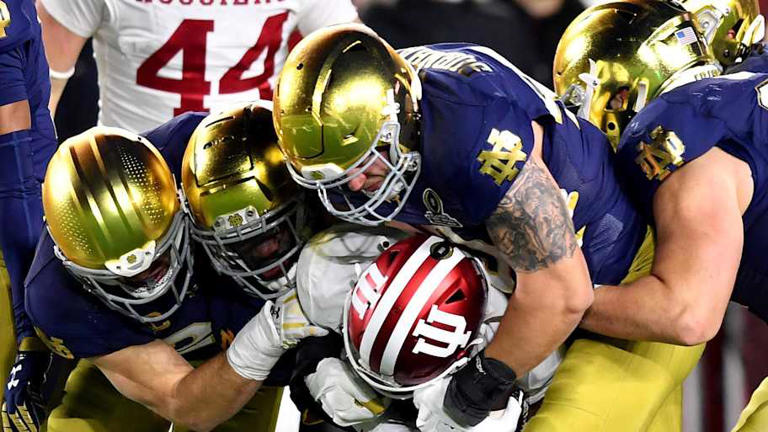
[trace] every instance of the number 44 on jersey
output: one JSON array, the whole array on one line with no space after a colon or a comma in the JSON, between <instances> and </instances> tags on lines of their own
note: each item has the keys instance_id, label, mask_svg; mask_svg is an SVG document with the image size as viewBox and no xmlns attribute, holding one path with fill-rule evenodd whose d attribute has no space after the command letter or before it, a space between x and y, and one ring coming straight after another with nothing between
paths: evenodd
<instances>
[{"instance_id":1,"label":"number 44 on jersey","mask_svg":"<svg viewBox=\"0 0 768 432\"><path fill-rule=\"evenodd\" d=\"M202 99L211 92L211 82L205 79L207 42L208 33L215 31L213 20L184 19L166 43L144 61L137 70L136 83L140 85L157 90L180 94L182 104L174 109L174 116L190 111L207 111ZM283 26L288 18L288 12L283 12L267 19L255 44L245 52L237 63L231 66L221 78L218 84L220 94L238 93L258 89L261 99L272 100L272 89L268 80L274 73L274 58L282 43ZM159 73L180 51L182 55L182 79L162 77ZM244 78L243 74L250 69L254 62L261 57L266 50L263 72L257 76Z\"/></svg>"}]
</instances>

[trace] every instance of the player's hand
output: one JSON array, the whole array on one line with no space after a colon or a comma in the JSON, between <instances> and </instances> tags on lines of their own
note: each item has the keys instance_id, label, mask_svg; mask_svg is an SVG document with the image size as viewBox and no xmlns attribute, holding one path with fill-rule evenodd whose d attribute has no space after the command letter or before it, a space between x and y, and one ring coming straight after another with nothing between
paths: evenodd
<instances>
[{"instance_id":1,"label":"player's hand","mask_svg":"<svg viewBox=\"0 0 768 432\"><path fill-rule=\"evenodd\" d=\"M323 336L328 334L327 330L310 324L301 309L295 289L292 289L274 301L266 302L259 313L246 324L238 333L233 342L227 351L227 357L231 366L237 373L245 378L255 380L263 380L268 376L271 369L285 351L294 346L303 338L311 336Z\"/></svg>"},{"instance_id":2,"label":"player's hand","mask_svg":"<svg viewBox=\"0 0 768 432\"><path fill-rule=\"evenodd\" d=\"M428 386L418 389L414 391L413 400L414 404L418 410L418 415L416 425L419 430L425 432L429 431L438 432L461 431L468 431L470 427L463 427L457 424L445 411L443 407L443 401L450 381L450 377L442 378Z\"/></svg>"},{"instance_id":3,"label":"player's hand","mask_svg":"<svg viewBox=\"0 0 768 432\"><path fill-rule=\"evenodd\" d=\"M319 363L315 372L304 378L310 393L321 405L323 409L333 420L335 424L345 427L373 420L384 412L389 402L388 398L378 395L375 391L356 375L346 363L337 358L325 358Z\"/></svg>"},{"instance_id":4,"label":"player's hand","mask_svg":"<svg viewBox=\"0 0 768 432\"><path fill-rule=\"evenodd\" d=\"M17 355L4 390L5 400L2 406L2 423L4 431L23 432L38 432L41 423L46 419L45 402L41 392L46 378L46 374L51 362L52 353L45 351L20 351Z\"/></svg>"},{"instance_id":5,"label":"player's hand","mask_svg":"<svg viewBox=\"0 0 768 432\"><path fill-rule=\"evenodd\" d=\"M301 308L296 291L297 290L293 289L278 298L273 309L273 315L275 319L275 324L279 331L280 343L283 348L287 349L292 348L297 345L299 341L307 337L314 336L322 337L328 334L328 331L320 327L310 324Z\"/></svg>"},{"instance_id":6,"label":"player's hand","mask_svg":"<svg viewBox=\"0 0 768 432\"><path fill-rule=\"evenodd\" d=\"M516 393L516 374L510 367L498 360L484 356L485 352L481 351L468 362L464 367L453 374L447 387L443 401L443 409L457 424L464 426L473 426L477 425L488 417L490 412L504 409L508 403L508 399Z\"/></svg>"},{"instance_id":7,"label":"player's hand","mask_svg":"<svg viewBox=\"0 0 768 432\"><path fill-rule=\"evenodd\" d=\"M518 389L513 396L509 398L505 410L491 411L487 417L475 426L465 426L457 424L445 411L443 402L451 377L443 378L429 386L415 390L413 401L418 409L417 428L424 432L455 432L459 431L474 432L513 432L521 430L523 425L522 418L525 410L524 393Z\"/></svg>"}]
</instances>

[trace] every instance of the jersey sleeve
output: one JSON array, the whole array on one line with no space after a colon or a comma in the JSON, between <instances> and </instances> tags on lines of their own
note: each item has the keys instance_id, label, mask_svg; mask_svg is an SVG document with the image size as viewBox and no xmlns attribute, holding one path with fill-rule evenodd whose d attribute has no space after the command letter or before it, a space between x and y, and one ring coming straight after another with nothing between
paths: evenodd
<instances>
[{"instance_id":1,"label":"jersey sleeve","mask_svg":"<svg viewBox=\"0 0 768 432\"><path fill-rule=\"evenodd\" d=\"M28 95L26 87L23 69L23 60L19 50L12 50L4 52L0 52L0 106L1 106L28 99Z\"/></svg>"},{"instance_id":2,"label":"jersey sleeve","mask_svg":"<svg viewBox=\"0 0 768 432\"><path fill-rule=\"evenodd\" d=\"M340 224L318 234L307 243L300 255L297 272L297 291L303 309L309 320L317 325L340 332L344 305L348 294L356 282L359 275L390 245L407 236L404 232L384 227L368 228L345 224Z\"/></svg>"},{"instance_id":3,"label":"jersey sleeve","mask_svg":"<svg viewBox=\"0 0 768 432\"><path fill-rule=\"evenodd\" d=\"M66 358L86 358L104 355L120 350L129 346L145 344L153 340L153 336L137 330L135 325L126 322L127 318L110 309L86 291L66 270L53 252L53 242L48 234L44 233L25 284L26 294L26 310L38 334L54 352Z\"/></svg>"},{"instance_id":4,"label":"jersey sleeve","mask_svg":"<svg viewBox=\"0 0 768 432\"><path fill-rule=\"evenodd\" d=\"M188 112L175 117L167 122L151 130L144 132L141 135L148 139L160 152L167 162L172 173L178 178L180 178L182 160L185 150L190 137L198 125L208 114L201 112Z\"/></svg>"},{"instance_id":5,"label":"jersey sleeve","mask_svg":"<svg viewBox=\"0 0 768 432\"><path fill-rule=\"evenodd\" d=\"M731 66L725 71L728 75L742 72L768 73L768 53L765 46L760 46L752 49L749 56L741 62Z\"/></svg>"},{"instance_id":6,"label":"jersey sleeve","mask_svg":"<svg viewBox=\"0 0 768 432\"><path fill-rule=\"evenodd\" d=\"M532 122L536 121L544 124L569 122L561 106L551 93L490 49L470 44L450 43L409 48L399 51L418 71L422 87L422 133L424 170L438 174L433 181L441 184L437 192L444 198L453 195L462 215L461 223L466 226L481 225L494 210L529 159L534 145Z\"/></svg>"},{"instance_id":7,"label":"jersey sleeve","mask_svg":"<svg viewBox=\"0 0 768 432\"><path fill-rule=\"evenodd\" d=\"M534 119L515 100L493 91L493 82L490 77L482 76L463 82L443 71L429 71L421 74L425 97L422 103L423 118L422 128L426 143L423 153L425 169L436 172L441 196L455 196L465 216L464 225L480 225L490 216L529 158L534 145L534 137L531 123Z\"/></svg>"},{"instance_id":8,"label":"jersey sleeve","mask_svg":"<svg viewBox=\"0 0 768 432\"><path fill-rule=\"evenodd\" d=\"M695 101L691 101L683 87L657 99L650 104L631 121L622 137L617 152L617 175L627 183L628 190L639 207L650 214L653 196L660 185L670 174L686 163L693 160L721 142L728 139L729 132L727 127L721 119L709 115L704 111L696 109Z\"/></svg>"},{"instance_id":9,"label":"jersey sleeve","mask_svg":"<svg viewBox=\"0 0 768 432\"><path fill-rule=\"evenodd\" d=\"M323 27L331 25L351 22L358 19L358 15L356 9L350 0L302 0L300 11L298 13L298 29L302 35L307 35L312 32Z\"/></svg>"},{"instance_id":10,"label":"jersey sleeve","mask_svg":"<svg viewBox=\"0 0 768 432\"><path fill-rule=\"evenodd\" d=\"M40 28L37 19L37 13L35 8L34 1L26 0L5 0L0 2L0 52L8 51L35 37L39 34Z\"/></svg>"},{"instance_id":11,"label":"jersey sleeve","mask_svg":"<svg viewBox=\"0 0 768 432\"><path fill-rule=\"evenodd\" d=\"M490 216L511 186L517 179L520 172L529 159L534 147L534 136L530 117L516 106L500 100L486 107L484 126L475 147L470 154L471 160L464 184L468 189L462 196L463 205L471 220L478 224L483 222Z\"/></svg>"},{"instance_id":12,"label":"jersey sleeve","mask_svg":"<svg viewBox=\"0 0 768 432\"><path fill-rule=\"evenodd\" d=\"M110 11L106 0L41 0L41 3L52 17L70 31L82 37L87 38L92 36L103 23L111 20Z\"/></svg>"}]
</instances>

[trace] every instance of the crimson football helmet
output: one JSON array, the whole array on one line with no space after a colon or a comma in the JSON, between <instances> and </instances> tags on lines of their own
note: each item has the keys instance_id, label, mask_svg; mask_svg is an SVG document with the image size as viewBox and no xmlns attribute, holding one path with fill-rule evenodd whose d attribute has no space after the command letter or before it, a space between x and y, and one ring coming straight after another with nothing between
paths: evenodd
<instances>
[{"instance_id":1,"label":"crimson football helmet","mask_svg":"<svg viewBox=\"0 0 768 432\"><path fill-rule=\"evenodd\" d=\"M374 263L363 272L345 304L343 330L347 357L358 374L373 387L393 397L408 397L412 391L457 370L465 364L471 356L473 347L478 345L489 283L482 266L477 260L443 239L433 236L417 235L401 241L388 248Z\"/></svg>"}]
</instances>

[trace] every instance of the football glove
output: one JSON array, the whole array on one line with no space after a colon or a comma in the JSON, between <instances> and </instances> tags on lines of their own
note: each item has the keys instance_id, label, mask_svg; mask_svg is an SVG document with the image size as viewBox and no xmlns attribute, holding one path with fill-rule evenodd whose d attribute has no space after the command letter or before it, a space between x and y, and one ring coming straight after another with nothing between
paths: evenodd
<instances>
[{"instance_id":1,"label":"football glove","mask_svg":"<svg viewBox=\"0 0 768 432\"><path fill-rule=\"evenodd\" d=\"M491 411L503 409L507 404L508 399L512 396L516 389L516 373L503 362L485 356L483 350L468 362L468 364L453 375L447 388L443 402L446 413L457 423L464 426L472 426L476 425L485 419Z\"/></svg>"},{"instance_id":2,"label":"football glove","mask_svg":"<svg viewBox=\"0 0 768 432\"><path fill-rule=\"evenodd\" d=\"M522 430L524 414L527 411L523 392L517 389L513 392L513 396L508 399L506 407L502 410L491 411L486 418L474 426L460 425L449 416L445 410L443 402L451 380L450 378L444 378L426 387L414 391L414 403L419 410L416 425L419 430L425 432L514 432Z\"/></svg>"},{"instance_id":3,"label":"football glove","mask_svg":"<svg viewBox=\"0 0 768 432\"><path fill-rule=\"evenodd\" d=\"M344 427L370 421L382 414L388 405L389 399L378 394L355 374L347 364L338 358L324 358L318 365L316 371L304 378L310 393L321 405L323 409L333 421L337 425Z\"/></svg>"},{"instance_id":4,"label":"football glove","mask_svg":"<svg viewBox=\"0 0 768 432\"><path fill-rule=\"evenodd\" d=\"M248 379L263 381L269 374L272 368L286 350L295 346L301 339L311 336L323 336L329 333L325 329L309 324L299 304L295 288L278 298L275 302L267 301L257 315L248 322L238 333L227 351L227 358L232 368L240 375Z\"/></svg>"},{"instance_id":5,"label":"football glove","mask_svg":"<svg viewBox=\"0 0 768 432\"><path fill-rule=\"evenodd\" d=\"M45 407L46 403L43 396L43 387L53 354L48 351L19 351L9 375L5 390L5 400L2 406L2 423L4 431L23 432L37 432L46 417Z\"/></svg>"}]
</instances>

